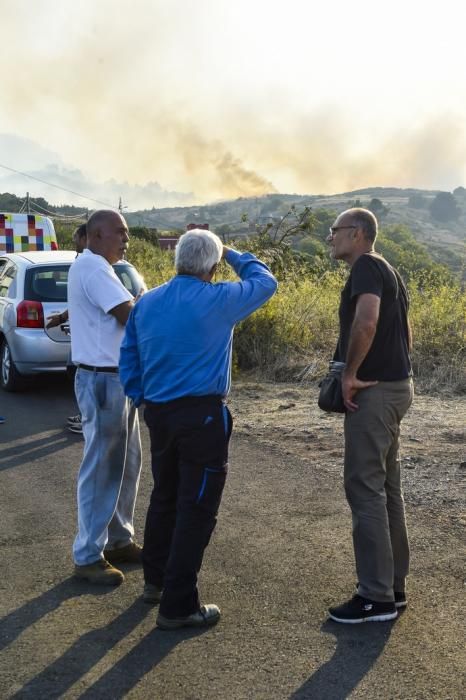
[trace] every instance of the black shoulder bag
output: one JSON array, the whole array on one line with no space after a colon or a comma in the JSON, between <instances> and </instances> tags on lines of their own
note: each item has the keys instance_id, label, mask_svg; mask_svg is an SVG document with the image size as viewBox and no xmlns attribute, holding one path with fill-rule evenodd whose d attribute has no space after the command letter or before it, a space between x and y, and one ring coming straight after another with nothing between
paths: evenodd
<instances>
[{"instance_id":1,"label":"black shoulder bag","mask_svg":"<svg viewBox=\"0 0 466 700\"><path fill-rule=\"evenodd\" d=\"M320 389L318 399L318 407L327 412L346 413L346 408L343 402L341 379L342 373L345 367L345 363L332 360L329 364L329 369L327 373L321 381L319 385Z\"/></svg>"}]
</instances>

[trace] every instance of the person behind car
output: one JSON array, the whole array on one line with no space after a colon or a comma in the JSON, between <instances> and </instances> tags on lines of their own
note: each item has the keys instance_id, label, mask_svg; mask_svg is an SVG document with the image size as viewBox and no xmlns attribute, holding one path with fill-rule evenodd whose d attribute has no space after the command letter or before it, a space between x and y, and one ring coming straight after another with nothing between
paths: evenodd
<instances>
[{"instance_id":1,"label":"person behind car","mask_svg":"<svg viewBox=\"0 0 466 700\"><path fill-rule=\"evenodd\" d=\"M87 246L87 233L86 224L84 223L77 227L72 236L72 240L75 245L77 256L82 253ZM67 322L69 317L68 309L65 309L62 313L54 314L48 317L46 327L48 329L62 324Z\"/></svg>"},{"instance_id":2,"label":"person behind car","mask_svg":"<svg viewBox=\"0 0 466 700\"><path fill-rule=\"evenodd\" d=\"M124 579L123 573L111 564L140 562L141 549L134 541L133 519L141 466L141 450L137 409L124 394L118 371L119 352L126 322L134 303L133 297L120 281L112 266L123 257L128 245L129 235L125 220L117 211L101 210L92 214L87 224L88 246L70 267L68 282L69 319L72 330L71 337L72 359L77 368L75 378L75 391L82 418L84 450L78 477L78 532L73 545L75 576L88 582L103 585L119 585Z\"/></svg>"},{"instance_id":3,"label":"person behind car","mask_svg":"<svg viewBox=\"0 0 466 700\"><path fill-rule=\"evenodd\" d=\"M87 233L86 224L84 223L75 229L72 236L72 240L75 246L77 257L87 246ZM62 313L50 315L47 319L46 329L47 329L61 325L67 322L69 316L67 308ZM67 429L71 432L78 434L82 434L82 425L81 414L79 413L67 418Z\"/></svg>"}]
</instances>

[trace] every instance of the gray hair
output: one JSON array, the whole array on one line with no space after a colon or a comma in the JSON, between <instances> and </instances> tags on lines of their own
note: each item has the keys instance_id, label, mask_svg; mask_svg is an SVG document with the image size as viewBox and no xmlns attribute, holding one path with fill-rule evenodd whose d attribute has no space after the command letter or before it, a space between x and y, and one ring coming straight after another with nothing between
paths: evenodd
<instances>
[{"instance_id":1,"label":"gray hair","mask_svg":"<svg viewBox=\"0 0 466 700\"><path fill-rule=\"evenodd\" d=\"M176 246L175 253L175 266L177 274L182 274L198 276L210 273L212 267L218 263L221 259L223 251L223 245L219 237L210 231L201 229L193 229L183 234L180 238Z\"/></svg>"}]
</instances>

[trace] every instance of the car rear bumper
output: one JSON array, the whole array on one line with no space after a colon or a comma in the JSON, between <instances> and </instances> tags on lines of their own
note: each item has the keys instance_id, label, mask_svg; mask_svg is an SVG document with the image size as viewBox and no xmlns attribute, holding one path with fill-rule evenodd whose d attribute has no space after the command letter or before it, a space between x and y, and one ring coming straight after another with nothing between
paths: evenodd
<instances>
[{"instance_id":1,"label":"car rear bumper","mask_svg":"<svg viewBox=\"0 0 466 700\"><path fill-rule=\"evenodd\" d=\"M15 363L15 366L19 374L24 375L38 374L45 373L54 372L61 373L66 372L68 368L66 364L53 365L49 364L25 363Z\"/></svg>"},{"instance_id":2,"label":"car rear bumper","mask_svg":"<svg viewBox=\"0 0 466 700\"><path fill-rule=\"evenodd\" d=\"M7 337L12 359L19 373L24 374L33 374L45 372L62 372L66 370L69 363L71 343L67 340L58 342L50 339L43 329L27 329L15 328Z\"/></svg>"}]
</instances>

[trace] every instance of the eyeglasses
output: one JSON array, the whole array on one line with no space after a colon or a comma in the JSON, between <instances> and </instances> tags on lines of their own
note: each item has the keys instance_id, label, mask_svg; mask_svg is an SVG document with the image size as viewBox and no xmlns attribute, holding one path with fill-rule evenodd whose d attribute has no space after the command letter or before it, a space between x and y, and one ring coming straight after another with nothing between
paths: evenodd
<instances>
[{"instance_id":1,"label":"eyeglasses","mask_svg":"<svg viewBox=\"0 0 466 700\"><path fill-rule=\"evenodd\" d=\"M350 225L346 226L340 226L330 227L329 230L331 236L334 236L339 230L348 229L354 229L358 228L357 226L353 225Z\"/></svg>"}]
</instances>

